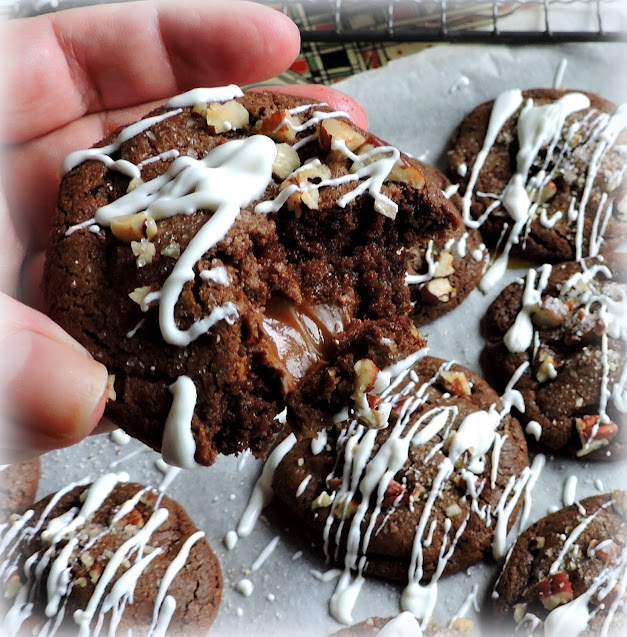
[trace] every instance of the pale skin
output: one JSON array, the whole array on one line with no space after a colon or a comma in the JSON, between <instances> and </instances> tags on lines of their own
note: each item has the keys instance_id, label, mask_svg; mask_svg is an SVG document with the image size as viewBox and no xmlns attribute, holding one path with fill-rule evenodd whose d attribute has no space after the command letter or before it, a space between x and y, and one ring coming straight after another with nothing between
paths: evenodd
<instances>
[{"instance_id":1,"label":"pale skin","mask_svg":"<svg viewBox=\"0 0 627 637\"><path fill-rule=\"evenodd\" d=\"M107 369L92 359L85 349L45 315L45 306L40 289L47 237L54 209L62 159L68 152L91 146L118 127L138 119L171 96L197 86L244 85L268 79L287 69L299 52L299 34L295 25L278 11L255 4L227 0L145 1L127 4L90 7L0 24L0 41L6 49L0 55L0 138L2 142L0 206L0 463L24 459L49 450L74 444L95 430L103 415L106 398ZM307 96L348 112L357 125L366 127L365 112L350 98L328 87L300 85L282 88L284 92Z\"/></svg>"}]
</instances>

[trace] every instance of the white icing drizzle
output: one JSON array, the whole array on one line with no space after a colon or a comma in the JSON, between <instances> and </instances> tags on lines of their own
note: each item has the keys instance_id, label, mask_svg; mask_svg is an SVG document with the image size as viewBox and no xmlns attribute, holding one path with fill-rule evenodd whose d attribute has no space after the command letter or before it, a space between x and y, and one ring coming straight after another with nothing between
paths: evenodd
<instances>
[{"instance_id":1,"label":"white icing drizzle","mask_svg":"<svg viewBox=\"0 0 627 637\"><path fill-rule=\"evenodd\" d=\"M239 537L235 530L229 530L225 535L223 541L226 548L230 551L235 547L238 541Z\"/></svg>"},{"instance_id":2,"label":"white icing drizzle","mask_svg":"<svg viewBox=\"0 0 627 637\"><path fill-rule=\"evenodd\" d=\"M236 591L243 595L244 597L248 597L253 594L254 589L254 585L252 581L247 578L243 578L236 583L234 587Z\"/></svg>"},{"instance_id":3,"label":"white icing drizzle","mask_svg":"<svg viewBox=\"0 0 627 637\"><path fill-rule=\"evenodd\" d=\"M471 199L480 172L499 132L507 121L518 109L522 103L522 94L520 90L516 89L503 92L495 99L483 145L474 162L468 184L462 200L462 206L463 220L467 227L474 228L480 227L480 223L470 216Z\"/></svg>"},{"instance_id":4,"label":"white icing drizzle","mask_svg":"<svg viewBox=\"0 0 627 637\"><path fill-rule=\"evenodd\" d=\"M251 571L255 572L259 570L274 551L278 545L280 540L280 536L275 536L265 547L251 566Z\"/></svg>"},{"instance_id":5,"label":"white icing drizzle","mask_svg":"<svg viewBox=\"0 0 627 637\"><path fill-rule=\"evenodd\" d=\"M459 184L450 184L446 189L442 191L443 195L448 199L449 199L458 192L459 188Z\"/></svg>"},{"instance_id":6,"label":"white icing drizzle","mask_svg":"<svg viewBox=\"0 0 627 637\"><path fill-rule=\"evenodd\" d=\"M534 420L530 420L526 426L525 431L528 435L532 435L538 442L542 434L542 428L541 424Z\"/></svg>"},{"instance_id":7,"label":"white icing drizzle","mask_svg":"<svg viewBox=\"0 0 627 637\"><path fill-rule=\"evenodd\" d=\"M342 571L338 569L329 569L323 573L314 569L310 569L310 573L313 577L319 581L324 582L329 582L334 580L338 578L342 573Z\"/></svg>"},{"instance_id":8,"label":"white icing drizzle","mask_svg":"<svg viewBox=\"0 0 627 637\"><path fill-rule=\"evenodd\" d=\"M474 584L471 590L460 607L455 615L450 619L448 626L453 627L456 619L467 616L472 607L475 612L479 613L478 592L478 584Z\"/></svg>"},{"instance_id":9,"label":"white icing drizzle","mask_svg":"<svg viewBox=\"0 0 627 637\"><path fill-rule=\"evenodd\" d=\"M149 487L141 489L120 506L109 522L110 526L83 545L79 544L82 530L117 485L128 480L127 473L102 475L83 492L81 508L75 507L44 525L51 511L65 494L85 482L69 484L54 495L32 528L24 528L24 522L32 517L32 511L18 519L11 528L18 529L17 542L25 541L39 533L48 546L43 555L35 552L22 566L26 582L13 601L13 605L5 617L4 626L13 635L33 611L34 605L30 602L47 568L45 613L50 619L37 634L50 637L58 631L64 618L67 600L72 588L70 573L74 562L121 519L135 508ZM106 616L110 615L108 632L111 636L115 634L125 609L131 603L138 580L150 563L163 551L157 548L145 555L147 544L155 530L163 524L168 516L168 510L156 508L145 524L121 544L109 558L84 609L75 611L74 616L80 637L100 634ZM191 545L204 534L200 533L188 539L175 559L169 566L161 583L158 597L160 605L165 591L176 574L185 564ZM119 569L127 561L132 562L110 587ZM172 615L174 598L167 605L167 623ZM64 538L70 538L59 551L58 545ZM5 535L3 542L4 549L8 548ZM153 636L158 632L147 633Z\"/></svg>"},{"instance_id":10,"label":"white icing drizzle","mask_svg":"<svg viewBox=\"0 0 627 637\"><path fill-rule=\"evenodd\" d=\"M467 174L468 168L467 164L465 163L461 163L457 168L457 172L459 176L463 177Z\"/></svg>"},{"instance_id":11,"label":"white icing drizzle","mask_svg":"<svg viewBox=\"0 0 627 637\"><path fill-rule=\"evenodd\" d=\"M428 268L427 272L425 274L417 275L406 274L405 279L405 284L410 285L421 284L433 279L437 264L433 257L433 246L434 242L431 238L428 242L424 257L425 261L427 262Z\"/></svg>"},{"instance_id":12,"label":"white icing drizzle","mask_svg":"<svg viewBox=\"0 0 627 637\"><path fill-rule=\"evenodd\" d=\"M301 482L298 487L296 493L296 497L300 497L305 491L313 475L309 474L301 481Z\"/></svg>"},{"instance_id":13,"label":"white icing drizzle","mask_svg":"<svg viewBox=\"0 0 627 637\"><path fill-rule=\"evenodd\" d=\"M156 124L180 113L180 108L162 114L142 119L138 122L122 129L113 142L104 147L75 151L66 157L62 165L62 172L65 174L83 162L92 159L102 162L107 168L119 171L132 178L139 178L141 174L139 168L134 164L126 160L113 160L110 155L120 150L122 144Z\"/></svg>"},{"instance_id":14,"label":"white icing drizzle","mask_svg":"<svg viewBox=\"0 0 627 637\"><path fill-rule=\"evenodd\" d=\"M273 494L272 482L274 473L277 467L285 456L292 448L296 443L296 438L293 434L289 434L270 454L265 463L261 474L254 487L246 508L240 518L237 528L237 533L239 537L245 537L250 534L263 509L272 500Z\"/></svg>"},{"instance_id":15,"label":"white icing drizzle","mask_svg":"<svg viewBox=\"0 0 627 637\"><path fill-rule=\"evenodd\" d=\"M177 555L168 566L159 586L156 598L152 624L149 632L149 636L153 632L159 623L168 589L176 576L185 565L192 547L205 535L203 531L198 531L188 537L181 547ZM169 610L166 605L166 616L169 616L168 623L175 609ZM175 602L173 596L168 596L171 600Z\"/></svg>"},{"instance_id":16,"label":"white icing drizzle","mask_svg":"<svg viewBox=\"0 0 627 637\"><path fill-rule=\"evenodd\" d=\"M197 88L172 98L164 105L168 108L175 108L190 107L198 103L209 102L222 102L229 101L244 95L243 91L237 86L232 84L227 86L207 88Z\"/></svg>"},{"instance_id":17,"label":"white icing drizzle","mask_svg":"<svg viewBox=\"0 0 627 637\"><path fill-rule=\"evenodd\" d=\"M323 451L327 444L328 438L327 431L323 429L318 433L316 437L311 440L311 453L314 455L319 455Z\"/></svg>"},{"instance_id":18,"label":"white icing drizzle","mask_svg":"<svg viewBox=\"0 0 627 637\"><path fill-rule=\"evenodd\" d=\"M162 441L162 455L165 462L174 466L188 469L197 466L194 457L196 445L192 432L192 422L197 396L196 388L193 381L188 376L181 376L170 386L170 390L173 395L173 402L166 421Z\"/></svg>"},{"instance_id":19,"label":"white icing drizzle","mask_svg":"<svg viewBox=\"0 0 627 637\"><path fill-rule=\"evenodd\" d=\"M200 272L201 279L206 280L212 281L218 285L224 286L228 286L230 282L227 269L222 266L217 266L209 270L204 270Z\"/></svg>"},{"instance_id":20,"label":"white icing drizzle","mask_svg":"<svg viewBox=\"0 0 627 637\"><path fill-rule=\"evenodd\" d=\"M534 330L531 318L532 313L537 309L540 302L542 293L546 287L553 267L549 264L543 264L540 269L540 273L537 288L535 286L537 273L533 268L528 271L522 302L522 309L518 314L513 325L509 329L504 338L504 343L510 352L524 352L531 346Z\"/></svg>"},{"instance_id":21,"label":"white icing drizzle","mask_svg":"<svg viewBox=\"0 0 627 637\"><path fill-rule=\"evenodd\" d=\"M577 476L571 475L565 480L563 490L562 500L565 507L572 505L575 501L577 484Z\"/></svg>"},{"instance_id":22,"label":"white icing drizzle","mask_svg":"<svg viewBox=\"0 0 627 637\"><path fill-rule=\"evenodd\" d=\"M90 633L90 625L106 589L123 561L136 551L140 554L154 531L165 522L168 516L168 509L157 509L142 528L120 546L111 557L97 583L94 591L85 609L74 612L74 619L79 627L79 637L87 637Z\"/></svg>"},{"instance_id":23,"label":"white icing drizzle","mask_svg":"<svg viewBox=\"0 0 627 637\"><path fill-rule=\"evenodd\" d=\"M587 517L575 527L565 541L559 553L554 561L551 565L549 571L550 575L556 574L560 569L563 559L581 534L595 518L599 515L601 511L607 508L613 504L614 500L609 500L593 513Z\"/></svg>"},{"instance_id":24,"label":"white icing drizzle","mask_svg":"<svg viewBox=\"0 0 627 637\"><path fill-rule=\"evenodd\" d=\"M126 334L126 338L133 338L139 330L144 324L146 319L142 319Z\"/></svg>"},{"instance_id":25,"label":"white icing drizzle","mask_svg":"<svg viewBox=\"0 0 627 637\"><path fill-rule=\"evenodd\" d=\"M621 104L611 116L607 116L602 120L604 125L598 135L595 135L596 145L590 161L583 193L579 203L577 219L576 240L576 260L580 260L583 256L582 251L583 232L585 212L592 189L593 185L598 173L602 159L614 142L619 134L627 125L627 104Z\"/></svg>"}]
</instances>

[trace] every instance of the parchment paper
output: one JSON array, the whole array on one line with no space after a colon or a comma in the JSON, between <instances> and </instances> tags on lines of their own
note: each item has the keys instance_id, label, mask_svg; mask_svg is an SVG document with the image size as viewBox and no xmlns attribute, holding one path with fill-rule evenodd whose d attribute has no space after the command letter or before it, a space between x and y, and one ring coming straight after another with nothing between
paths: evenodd
<instances>
[{"instance_id":1,"label":"parchment paper","mask_svg":"<svg viewBox=\"0 0 627 637\"><path fill-rule=\"evenodd\" d=\"M553 86L555 76L562 60L567 60L562 87L591 90L617 102L626 101L627 92L622 73L627 52L627 45L579 45L512 48L477 46L441 46L392 63L382 69L355 76L337 86L361 101L369 114L372 132L429 163L440 164L448 137L462 117L480 102L494 97L504 89ZM327 607L335 582L322 583L313 577L310 570L326 571L321 552L291 532L289 522L276 507L271 507L249 537L241 540L231 552L222 544L225 533L236 526L262 463L245 458L221 458L214 466L181 473L168 489L168 493L182 504L205 534L223 565L224 593L219 615L210 634L223 636L244 635L325 635L341 627L328 614ZM125 458L142 447L136 440L122 447L101 435L61 452L48 453L43 459L44 470L39 493L40 497L86 474L96 475L111 470L111 461L121 461L113 469L129 471L132 479L158 484L163 477L154 467L159 455L149 451ZM572 474L578 476L577 498L625 485L625 465L613 463L591 464L550 457L535 489L530 523L545 514L550 507L560 507L564 481ZM488 304L503 286L485 297L477 291L453 313L425 328L433 355L450 358L481 372L479 357L482 345L479 322ZM441 581L435 618L443 623L454 615L474 585L478 584L480 601L493 582L497 566L488 562ZM373 615L387 616L399 613L400 586L368 579L353 612L355 622ZM259 570L250 574L249 569L262 550L276 535L280 538L278 546ZM255 583L253 593L246 598L233 587L243 576ZM508 279L521 275L519 271L509 271Z\"/></svg>"}]
</instances>

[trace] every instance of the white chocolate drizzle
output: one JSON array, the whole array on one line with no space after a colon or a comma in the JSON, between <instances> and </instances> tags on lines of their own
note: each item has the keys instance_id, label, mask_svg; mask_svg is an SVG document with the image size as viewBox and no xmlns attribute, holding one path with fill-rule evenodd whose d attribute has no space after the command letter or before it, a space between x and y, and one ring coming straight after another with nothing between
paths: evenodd
<instances>
[{"instance_id":1,"label":"white chocolate drizzle","mask_svg":"<svg viewBox=\"0 0 627 637\"><path fill-rule=\"evenodd\" d=\"M294 434L290 434L270 453L265 463L261 474L254 487L247 505L239 521L237 528L237 534L240 538L248 536L253 529L262 511L270 502L273 496L272 480L277 466L296 443L296 438Z\"/></svg>"},{"instance_id":2,"label":"white chocolate drizzle","mask_svg":"<svg viewBox=\"0 0 627 637\"><path fill-rule=\"evenodd\" d=\"M516 171L501 193L475 193L475 185L489 153L506 121L517 112L523 101L522 92L515 90L502 92L495 100L482 148L475 160L462 200L463 220L468 227L478 228L502 205L514 225L504 224L508 232L501 254L487 270L479 287L486 293L503 276L512 247L527 237L533 220L537 219L546 228L553 228L561 220L566 221L574 232L575 258L579 260L586 256L596 256L599 252L611 212L607 194L601 194L589 239L589 255L583 255L583 235L584 221L593 186L605 155L613 146L619 133L627 124L627 105L620 105L613 114L599 113L593 110L566 127L565 120L574 113L590 108L590 99L582 93L568 93L551 103L536 106L530 98L520 111L516 122L519 149L516 160ZM553 179L563 176L569 184L578 178L578 165L588 157L581 196L572 195L568 211L557 211L548 218L546 202L551 198L555 188ZM469 214L474 195L494 200L477 220ZM619 183L627 167L626 160L609 177L610 183ZM546 157L541 160L541 149L547 147ZM531 175L531 168L534 164L540 169ZM619 146L614 146L614 151L624 153ZM585 124L590 130L583 130Z\"/></svg>"},{"instance_id":3,"label":"white chocolate drizzle","mask_svg":"<svg viewBox=\"0 0 627 637\"><path fill-rule=\"evenodd\" d=\"M166 463L183 468L192 468L196 466L194 456L196 449L196 444L192 432L192 420L196 403L197 391L193 381L188 376L181 376L170 386L170 390L173 395L172 405L166 421L162 442L162 456Z\"/></svg>"}]
</instances>

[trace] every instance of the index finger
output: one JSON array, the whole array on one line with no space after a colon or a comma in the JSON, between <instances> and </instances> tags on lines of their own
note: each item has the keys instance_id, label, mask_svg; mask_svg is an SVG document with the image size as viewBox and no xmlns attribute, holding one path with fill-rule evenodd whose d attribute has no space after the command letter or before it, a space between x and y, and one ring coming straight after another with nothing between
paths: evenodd
<instances>
[{"instance_id":1,"label":"index finger","mask_svg":"<svg viewBox=\"0 0 627 637\"><path fill-rule=\"evenodd\" d=\"M270 78L287 68L298 53L300 40L297 27L279 11L258 4L236 0L188 0L183 4L163 0L87 7L0 24L0 40L6 46L1 64L2 92L7 98L2 106L1 119L5 124L0 135L4 142L22 141L45 134L87 114L136 105L164 98L198 85L246 84Z\"/></svg>"}]
</instances>

